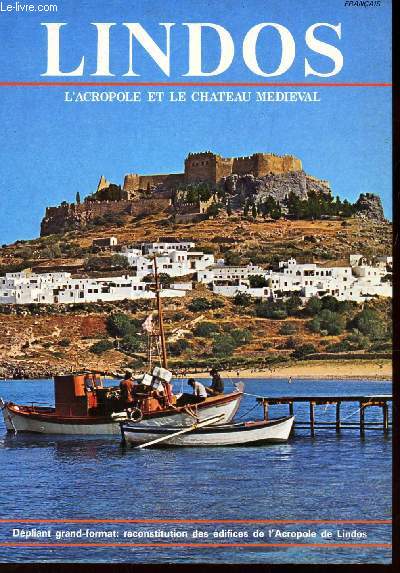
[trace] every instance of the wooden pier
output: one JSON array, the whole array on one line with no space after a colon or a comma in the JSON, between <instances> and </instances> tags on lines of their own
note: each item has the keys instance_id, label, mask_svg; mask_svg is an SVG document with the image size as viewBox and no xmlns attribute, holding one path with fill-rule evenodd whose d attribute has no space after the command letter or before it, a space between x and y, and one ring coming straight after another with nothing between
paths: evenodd
<instances>
[{"instance_id":1,"label":"wooden pier","mask_svg":"<svg viewBox=\"0 0 400 573\"><path fill-rule=\"evenodd\" d=\"M295 396L273 397L258 397L256 401L263 405L264 417L267 420L269 416L269 408L271 405L288 404L289 415L296 415L294 403L309 403L309 420L295 420L293 428L310 428L311 436L314 436L316 428L323 428L328 429L333 427L338 434L343 429L358 429L362 437L367 429L382 429L385 434L389 432L392 424L389 420L389 402L392 402L392 395L384 395L362 396ZM335 421L328 422L316 420L316 407L321 405L335 405ZM370 422L366 421L366 410L371 407L378 407L382 409L382 422ZM354 403L356 410L350 414L346 414L343 418L341 415L341 403ZM347 421L352 418L358 413L358 422Z\"/></svg>"}]
</instances>

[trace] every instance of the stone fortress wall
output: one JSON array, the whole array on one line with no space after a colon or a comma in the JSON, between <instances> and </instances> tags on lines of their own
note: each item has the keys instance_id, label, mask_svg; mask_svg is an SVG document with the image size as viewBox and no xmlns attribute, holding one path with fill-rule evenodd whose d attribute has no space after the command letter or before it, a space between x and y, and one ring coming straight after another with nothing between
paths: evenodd
<instances>
[{"instance_id":1,"label":"stone fortress wall","mask_svg":"<svg viewBox=\"0 0 400 573\"><path fill-rule=\"evenodd\" d=\"M131 198L131 195L140 190L146 190L153 187L162 186L170 189L175 188L184 183L184 174L150 175L140 175L131 173L124 176L123 191L127 193L127 198Z\"/></svg>"},{"instance_id":2,"label":"stone fortress wall","mask_svg":"<svg viewBox=\"0 0 400 573\"><path fill-rule=\"evenodd\" d=\"M168 209L171 203L169 198L159 196L155 197L143 198L139 201L126 200L116 201L86 201L82 204L64 203L59 206L46 208L45 216L42 220L41 225L41 236L60 233L75 229L86 227L88 223L93 222L96 218L111 214L116 215L145 216Z\"/></svg>"},{"instance_id":3,"label":"stone fortress wall","mask_svg":"<svg viewBox=\"0 0 400 573\"><path fill-rule=\"evenodd\" d=\"M160 186L170 189L175 188L182 184L205 182L215 186L225 177L235 174L240 175L251 174L258 178L271 174L285 173L302 170L302 164L300 160L290 155L279 156L271 153L256 153L250 156L225 158L210 151L196 153L190 153L185 160L185 173L173 174L141 175L133 173L127 174L124 180L123 189L127 194L127 198L131 198L138 191Z\"/></svg>"}]
</instances>

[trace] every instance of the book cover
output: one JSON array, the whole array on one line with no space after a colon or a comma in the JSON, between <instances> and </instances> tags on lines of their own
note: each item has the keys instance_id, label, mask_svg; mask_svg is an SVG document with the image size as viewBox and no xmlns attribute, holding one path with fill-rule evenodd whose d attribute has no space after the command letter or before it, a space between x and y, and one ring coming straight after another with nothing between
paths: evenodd
<instances>
[{"instance_id":1,"label":"book cover","mask_svg":"<svg viewBox=\"0 0 400 573\"><path fill-rule=\"evenodd\" d=\"M239 565L392 564L391 436L392 428L391 342L392 259L391 2L387 0L266 0L132 1L58 0L46 3L0 1L0 89L2 205L0 215L0 351L1 441L0 543L2 564L234 564Z\"/></svg>"}]
</instances>

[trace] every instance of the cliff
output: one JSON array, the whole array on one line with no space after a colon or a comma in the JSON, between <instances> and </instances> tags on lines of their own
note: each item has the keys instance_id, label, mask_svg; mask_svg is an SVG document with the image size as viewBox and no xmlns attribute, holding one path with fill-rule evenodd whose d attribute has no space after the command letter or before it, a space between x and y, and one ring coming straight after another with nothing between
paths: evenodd
<instances>
[{"instance_id":1,"label":"cliff","mask_svg":"<svg viewBox=\"0 0 400 573\"><path fill-rule=\"evenodd\" d=\"M359 198L355 204L356 212L356 216L357 216L378 221L385 221L384 213L380 197L374 194L370 193L360 194Z\"/></svg>"},{"instance_id":2,"label":"cliff","mask_svg":"<svg viewBox=\"0 0 400 573\"><path fill-rule=\"evenodd\" d=\"M302 171L292 171L284 173L272 173L263 177L258 178L251 174L241 175L233 175L223 178L221 185L228 194L237 198L235 203L238 208L249 198L253 199L256 203L264 201L267 196L271 196L277 201L281 203L285 202L291 192L298 196L302 200L307 199L308 193L314 191L319 194L328 195L332 193L328 182L324 180L320 180L309 175Z\"/></svg>"}]
</instances>

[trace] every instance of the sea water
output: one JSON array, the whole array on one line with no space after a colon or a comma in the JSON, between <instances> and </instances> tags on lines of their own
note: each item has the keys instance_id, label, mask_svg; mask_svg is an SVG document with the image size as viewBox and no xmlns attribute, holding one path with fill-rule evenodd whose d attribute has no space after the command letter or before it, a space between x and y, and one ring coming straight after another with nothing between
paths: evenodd
<instances>
[{"instance_id":1,"label":"sea water","mask_svg":"<svg viewBox=\"0 0 400 573\"><path fill-rule=\"evenodd\" d=\"M287 443L256 447L157 449L146 450L122 449L118 436L65 436L22 434L6 434L2 419L0 425L0 543L3 562L210 563L387 563L391 562L390 525L383 522L391 519L391 434L385 435L381 429L367 431L361 438L358 429L343 429L339 435L334 430L317 428L313 439L307 429L298 429ZM242 420L262 418L262 407L256 405L255 396L304 395L375 395L392 393L391 383L360 380L294 380L289 384L287 380L244 380L246 393L237 416ZM54 403L52 380L0 381L0 397L18 403ZM316 421L335 421L335 405L316 406ZM358 403L342 403L341 414L348 421L358 422ZM374 407L366 410L366 421L382 421L382 410ZM308 404L295 404L296 419L308 421ZM270 418L288 414L288 406L270 406ZM15 520L44 520L37 522L9 522ZM175 390L180 391L183 383L177 380Z\"/></svg>"}]
</instances>

